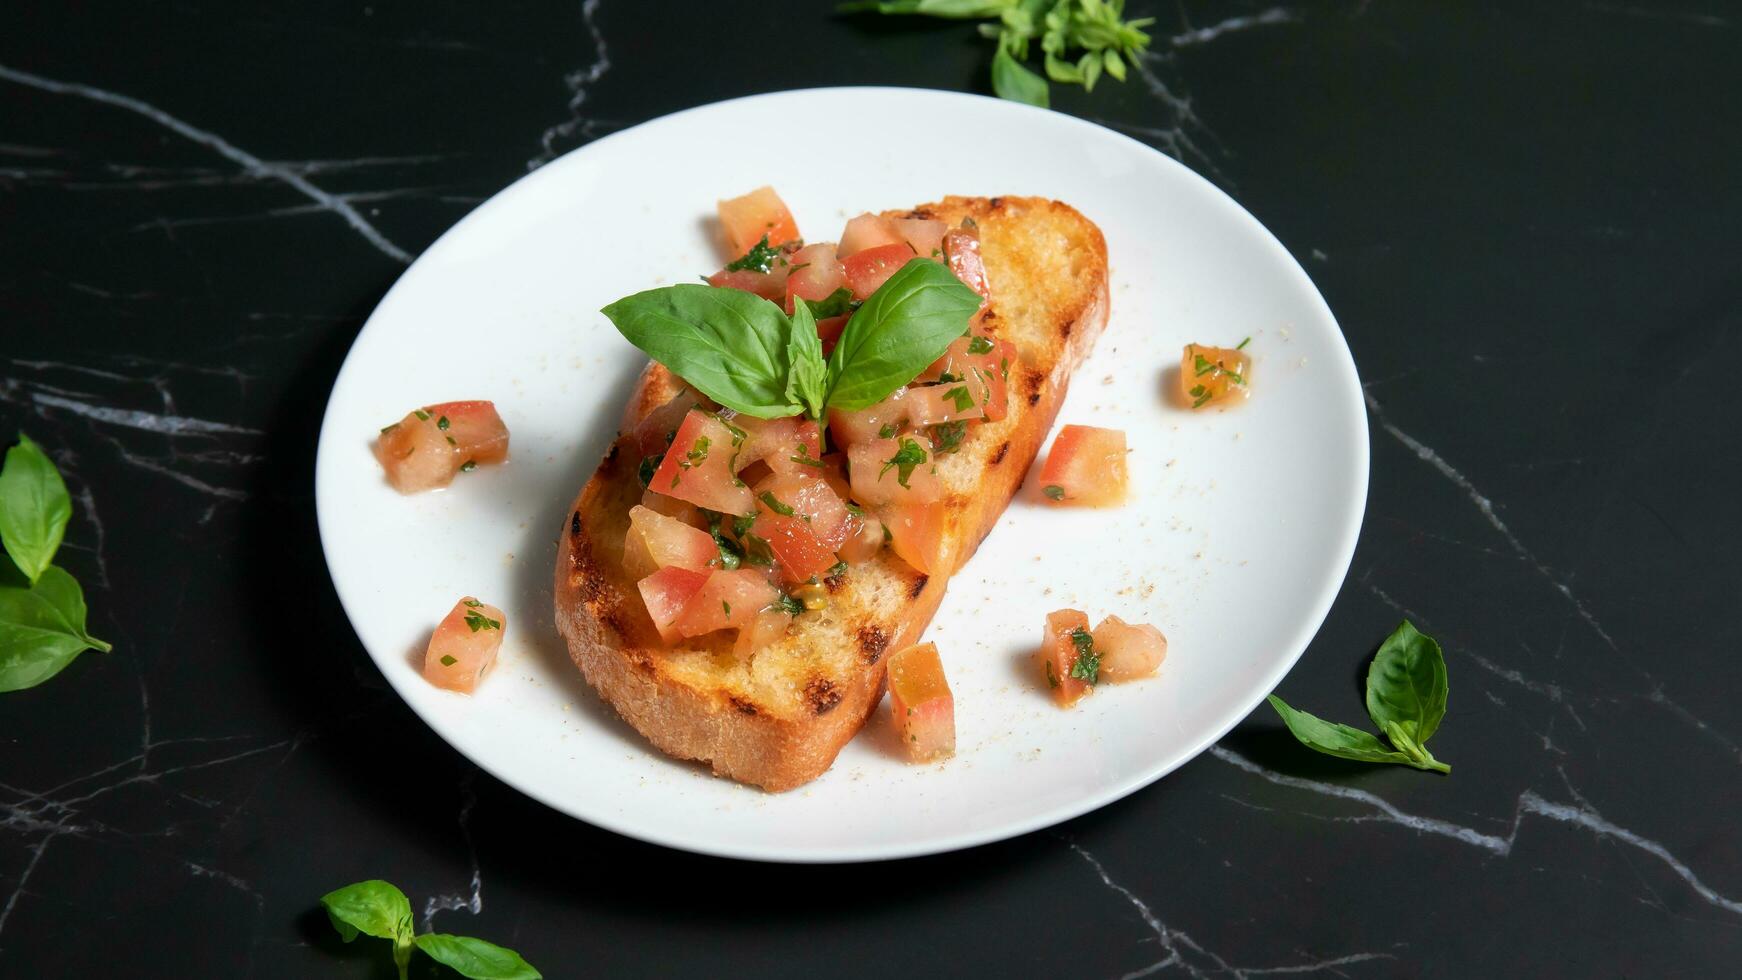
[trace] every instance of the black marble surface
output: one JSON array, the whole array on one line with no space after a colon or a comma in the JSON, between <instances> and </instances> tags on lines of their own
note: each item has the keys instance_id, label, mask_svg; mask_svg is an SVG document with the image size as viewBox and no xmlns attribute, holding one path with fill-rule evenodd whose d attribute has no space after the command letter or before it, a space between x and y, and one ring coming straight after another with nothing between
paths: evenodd
<instances>
[{"instance_id":1,"label":"black marble surface","mask_svg":"<svg viewBox=\"0 0 1742 980\"><path fill-rule=\"evenodd\" d=\"M410 892L420 921L513 945L550 977L705 974L1159 976L1734 976L1742 971L1742 714L1736 369L1742 365L1741 10L1729 2L1130 4L1160 18L1155 56L1128 85L1057 94L1057 107L1144 138L1216 181L1269 226L1306 266L1341 321L1367 385L1374 444L1369 510L1352 570L1329 620L1281 690L1294 704L1358 718L1356 682L1375 644L1405 612L1447 648L1452 709L1433 746L1454 776L1340 763L1295 747L1265 708L1197 761L1133 797L1049 831L955 855L867 867L779 867L700 858L622 839L556 814L474 771L389 693L338 609L315 537L311 479L316 425L337 366L366 314L412 257L469 209L551 155L662 113L748 92L848 82L981 89L987 52L966 27L834 19L823 4L510 3L7 4L0 25L0 432L23 428L54 451L77 501L63 561L87 584L94 632L115 642L36 690L0 696L0 976L388 977L381 949L341 946L316 908L319 894L360 877L388 877Z\"/></svg>"}]
</instances>

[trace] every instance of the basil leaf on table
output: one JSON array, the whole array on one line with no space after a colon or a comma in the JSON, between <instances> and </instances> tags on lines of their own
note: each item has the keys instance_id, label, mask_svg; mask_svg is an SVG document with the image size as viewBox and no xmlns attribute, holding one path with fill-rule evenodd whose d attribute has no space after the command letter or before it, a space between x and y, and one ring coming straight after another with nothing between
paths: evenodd
<instances>
[{"instance_id":1,"label":"basil leaf on table","mask_svg":"<svg viewBox=\"0 0 1742 980\"><path fill-rule=\"evenodd\" d=\"M416 936L414 940L417 947L426 954L464 976L476 980L541 980L542 975L515 952L480 939L469 937L430 933Z\"/></svg>"},{"instance_id":2,"label":"basil leaf on table","mask_svg":"<svg viewBox=\"0 0 1742 980\"><path fill-rule=\"evenodd\" d=\"M1371 718L1385 731L1388 723L1395 723L1415 744L1425 743L1436 731L1445 713L1448 689L1448 681L1443 655L1436 641L1422 634L1406 620L1384 641L1370 667L1367 677L1365 701Z\"/></svg>"},{"instance_id":3,"label":"basil leaf on table","mask_svg":"<svg viewBox=\"0 0 1742 980\"><path fill-rule=\"evenodd\" d=\"M20 432L19 442L6 452L4 466L0 471L0 542L20 570L34 583L49 566L63 538L71 513L70 497L63 481L54 465L36 443Z\"/></svg>"},{"instance_id":4,"label":"basil leaf on table","mask_svg":"<svg viewBox=\"0 0 1742 980\"><path fill-rule=\"evenodd\" d=\"M869 407L910 381L945 352L949 344L966 332L969 318L979 309L981 298L939 262L915 256L867 299L848 321L828 362L829 406L849 411Z\"/></svg>"},{"instance_id":5,"label":"basil leaf on table","mask_svg":"<svg viewBox=\"0 0 1742 980\"><path fill-rule=\"evenodd\" d=\"M1393 721L1382 721L1379 725L1393 745L1410 759L1410 764L1418 768L1445 773L1450 773L1450 766L1435 759L1400 723Z\"/></svg>"},{"instance_id":6,"label":"basil leaf on table","mask_svg":"<svg viewBox=\"0 0 1742 980\"><path fill-rule=\"evenodd\" d=\"M1312 714L1292 708L1276 695L1268 695L1268 700L1297 740L1308 747L1325 754L1362 762L1391 762L1409 765L1414 763L1405 753L1386 748L1375 735L1342 724L1325 721Z\"/></svg>"},{"instance_id":7,"label":"basil leaf on table","mask_svg":"<svg viewBox=\"0 0 1742 980\"><path fill-rule=\"evenodd\" d=\"M994 93L1000 98L1044 108L1051 107L1047 81L1024 66L1010 55L1004 44L1000 43L992 61L991 80Z\"/></svg>"},{"instance_id":8,"label":"basil leaf on table","mask_svg":"<svg viewBox=\"0 0 1742 980\"><path fill-rule=\"evenodd\" d=\"M631 343L721 405L760 419L798 415L804 408L788 396L790 324L782 310L772 302L741 290L694 284L681 284L637 293L604 307L602 311Z\"/></svg>"},{"instance_id":9,"label":"basil leaf on table","mask_svg":"<svg viewBox=\"0 0 1742 980\"><path fill-rule=\"evenodd\" d=\"M86 633L86 606L78 582L63 569L52 565L44 569L32 587L0 587L0 693L35 687L58 673L87 648L108 652L112 646Z\"/></svg>"},{"instance_id":10,"label":"basil leaf on table","mask_svg":"<svg viewBox=\"0 0 1742 980\"><path fill-rule=\"evenodd\" d=\"M334 926L347 942L354 940L359 933L400 942L409 942L412 934L412 913L409 901L402 891L390 883L382 880L368 880L343 887L327 894L320 899Z\"/></svg>"},{"instance_id":11,"label":"basil leaf on table","mask_svg":"<svg viewBox=\"0 0 1742 980\"><path fill-rule=\"evenodd\" d=\"M806 300L794 296L794 312L791 317L788 350L790 373L785 392L789 400L801 403L813 418L822 418L827 396L827 367L823 358L815 319Z\"/></svg>"}]
</instances>

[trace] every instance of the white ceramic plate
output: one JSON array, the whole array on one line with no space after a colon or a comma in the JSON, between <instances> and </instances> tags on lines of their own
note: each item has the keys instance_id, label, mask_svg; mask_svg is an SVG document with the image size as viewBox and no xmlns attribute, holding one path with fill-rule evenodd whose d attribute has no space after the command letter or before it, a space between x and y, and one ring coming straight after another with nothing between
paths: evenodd
<instances>
[{"instance_id":1,"label":"white ceramic plate","mask_svg":"<svg viewBox=\"0 0 1742 980\"><path fill-rule=\"evenodd\" d=\"M594 142L528 175L473 212L420 257L373 312L339 374L322 427L316 483L322 545L344 610L389 683L434 730L488 772L558 810L629 836L702 853L806 863L882 859L959 849L1049 826L1127 795L1191 759L1246 715L1294 663L1326 615L1351 559L1368 485L1368 439L1359 380L1336 322L1302 269L1260 224L1211 184L1152 148L1070 116L974 96L915 90L847 88L760 95L677 113ZM902 763L884 708L817 782L780 796L745 788L657 753L595 696L572 666L551 622L554 549L570 501L602 456L643 359L596 310L625 294L714 270L723 262L706 224L716 199L774 184L810 238L833 241L850 214L929 202L950 193L1043 195L1071 203L1104 229L1112 266L1110 326L1074 382L1059 419L1126 430L1135 500L1121 511L1062 511L1036 505L1030 483L954 582L926 638L938 642L957 701L958 756L939 766ZM369 448L376 430L419 404L463 398L493 398L512 432L513 461L462 475L451 490L403 498L386 484ZM1070 712L1053 708L1029 661L1046 611L1067 606L1160 625L1172 646L1158 678L1103 687ZM474 697L445 693L422 682L417 667L431 628L463 593L503 606L509 623L499 665ZM1191 413L1166 398L1185 342L1231 345L1252 336L1254 398L1239 409ZM847 119L859 141L824 158L778 149L795 120Z\"/></svg>"}]
</instances>

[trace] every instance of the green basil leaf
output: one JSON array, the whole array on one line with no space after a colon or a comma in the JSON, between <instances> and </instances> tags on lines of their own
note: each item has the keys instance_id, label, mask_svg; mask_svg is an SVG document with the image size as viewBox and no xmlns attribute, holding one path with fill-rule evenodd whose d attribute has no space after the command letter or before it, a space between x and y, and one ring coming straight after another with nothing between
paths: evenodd
<instances>
[{"instance_id":1,"label":"green basil leaf","mask_svg":"<svg viewBox=\"0 0 1742 980\"><path fill-rule=\"evenodd\" d=\"M1367 675L1365 701L1371 718L1382 731L1388 730L1388 723L1395 723L1415 744L1425 744L1437 729L1445 713L1448 693L1448 679L1442 652L1437 642L1418 631L1406 620L1381 645Z\"/></svg>"},{"instance_id":2,"label":"green basil leaf","mask_svg":"<svg viewBox=\"0 0 1742 980\"><path fill-rule=\"evenodd\" d=\"M993 90L998 97L1043 108L1050 108L1049 94L1047 82L1015 60L1002 42L993 58L991 69L991 81Z\"/></svg>"},{"instance_id":3,"label":"green basil leaf","mask_svg":"<svg viewBox=\"0 0 1742 980\"><path fill-rule=\"evenodd\" d=\"M1412 760L1402 752L1388 749L1373 734L1343 725L1326 721L1306 712L1293 709L1273 693L1267 699L1299 742L1315 751L1342 758L1366 762L1413 764Z\"/></svg>"},{"instance_id":4,"label":"green basil leaf","mask_svg":"<svg viewBox=\"0 0 1742 980\"><path fill-rule=\"evenodd\" d=\"M0 471L0 541L16 565L34 583L48 568L63 538L71 513L71 501L65 485L53 463L32 440L20 432L19 442L6 452L4 466Z\"/></svg>"},{"instance_id":5,"label":"green basil leaf","mask_svg":"<svg viewBox=\"0 0 1742 980\"><path fill-rule=\"evenodd\" d=\"M86 607L81 589L73 576L57 566L49 566L31 587L0 587L0 693L33 687L54 676L87 648L109 652L112 646L86 633Z\"/></svg>"},{"instance_id":6,"label":"green basil leaf","mask_svg":"<svg viewBox=\"0 0 1742 980\"><path fill-rule=\"evenodd\" d=\"M790 319L788 354L790 370L785 393L788 400L802 404L809 415L815 419L822 419L827 395L827 366L823 358L815 319L806 300L794 296L794 311Z\"/></svg>"},{"instance_id":7,"label":"green basil leaf","mask_svg":"<svg viewBox=\"0 0 1742 980\"><path fill-rule=\"evenodd\" d=\"M432 933L415 936L415 941L418 948L434 959L466 977L476 980L541 980L542 975L514 951L476 938Z\"/></svg>"},{"instance_id":8,"label":"green basil leaf","mask_svg":"<svg viewBox=\"0 0 1742 980\"><path fill-rule=\"evenodd\" d=\"M847 323L828 362L828 405L850 411L869 407L910 381L945 352L949 344L966 332L970 317L979 309L981 298L939 262L915 256L873 293Z\"/></svg>"},{"instance_id":9,"label":"green basil leaf","mask_svg":"<svg viewBox=\"0 0 1742 980\"><path fill-rule=\"evenodd\" d=\"M1421 769L1449 774L1450 766L1437 760L1421 745L1413 739L1400 723L1389 721L1381 724L1382 729L1395 747L1408 757L1409 764Z\"/></svg>"},{"instance_id":10,"label":"green basil leaf","mask_svg":"<svg viewBox=\"0 0 1742 980\"><path fill-rule=\"evenodd\" d=\"M788 397L790 323L777 304L741 290L692 284L680 284L637 293L606 306L602 310L627 340L715 401L752 417L775 418L799 414L803 407Z\"/></svg>"},{"instance_id":11,"label":"green basil leaf","mask_svg":"<svg viewBox=\"0 0 1742 980\"><path fill-rule=\"evenodd\" d=\"M853 300L852 290L844 286L838 288L828 296L821 300L811 304L811 313L815 319L821 320L852 313L859 304Z\"/></svg>"},{"instance_id":12,"label":"green basil leaf","mask_svg":"<svg viewBox=\"0 0 1742 980\"><path fill-rule=\"evenodd\" d=\"M394 941L396 946L412 941L412 913L409 901L397 887L383 880L368 880L343 887L320 898L335 928L347 943L360 933Z\"/></svg>"}]
</instances>

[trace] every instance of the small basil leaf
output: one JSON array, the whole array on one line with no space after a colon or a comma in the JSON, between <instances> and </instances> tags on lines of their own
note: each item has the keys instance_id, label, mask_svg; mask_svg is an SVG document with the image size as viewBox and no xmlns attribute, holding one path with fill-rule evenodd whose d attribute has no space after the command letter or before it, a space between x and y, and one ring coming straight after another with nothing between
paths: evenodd
<instances>
[{"instance_id":1,"label":"small basil leaf","mask_svg":"<svg viewBox=\"0 0 1742 980\"><path fill-rule=\"evenodd\" d=\"M871 406L914 378L948 349L949 344L966 332L969 319L979 308L982 299L939 262L917 257L910 260L873 293L847 323L829 360L829 406L851 411Z\"/></svg>"},{"instance_id":2,"label":"small basil leaf","mask_svg":"<svg viewBox=\"0 0 1742 980\"><path fill-rule=\"evenodd\" d=\"M1001 43L993 58L991 69L991 81L993 90L998 97L1047 109L1050 105L1047 81L1015 60Z\"/></svg>"},{"instance_id":3,"label":"small basil leaf","mask_svg":"<svg viewBox=\"0 0 1742 980\"><path fill-rule=\"evenodd\" d=\"M412 914L409 901L399 889L386 881L368 880L343 887L323 896L321 901L335 927L348 943L359 933L391 940L397 945L410 942L412 933Z\"/></svg>"},{"instance_id":4,"label":"small basil leaf","mask_svg":"<svg viewBox=\"0 0 1742 980\"><path fill-rule=\"evenodd\" d=\"M434 959L466 977L476 980L541 980L542 975L514 951L476 938L432 933L417 935L414 940L418 948Z\"/></svg>"},{"instance_id":5,"label":"small basil leaf","mask_svg":"<svg viewBox=\"0 0 1742 980\"><path fill-rule=\"evenodd\" d=\"M1414 764L1405 753L1388 749L1372 734L1343 725L1326 721L1307 712L1295 710L1273 694L1268 697L1269 702L1298 741L1309 748L1322 753L1355 761Z\"/></svg>"},{"instance_id":6,"label":"small basil leaf","mask_svg":"<svg viewBox=\"0 0 1742 980\"><path fill-rule=\"evenodd\" d=\"M1406 620L1381 645L1367 675L1365 701L1371 718L1382 731L1388 729L1388 723L1395 723L1414 743L1423 744L1435 733L1445 713L1448 691L1448 679L1442 652L1437 642L1418 631Z\"/></svg>"},{"instance_id":7,"label":"small basil leaf","mask_svg":"<svg viewBox=\"0 0 1742 980\"><path fill-rule=\"evenodd\" d=\"M1408 757L1409 763L1417 768L1449 774L1450 766L1435 759L1426 749L1413 739L1401 725L1395 722L1385 722L1380 726L1394 746Z\"/></svg>"},{"instance_id":8,"label":"small basil leaf","mask_svg":"<svg viewBox=\"0 0 1742 980\"><path fill-rule=\"evenodd\" d=\"M48 568L63 538L71 513L70 497L63 481L53 463L32 440L20 432L19 443L6 451L4 467L0 471L0 542L21 571L34 583Z\"/></svg>"},{"instance_id":9,"label":"small basil leaf","mask_svg":"<svg viewBox=\"0 0 1742 980\"><path fill-rule=\"evenodd\" d=\"M753 417L774 418L800 414L802 407L786 395L789 373L789 322L777 304L741 290L692 284L680 284L637 293L606 306L602 310L627 340L716 402Z\"/></svg>"},{"instance_id":10,"label":"small basil leaf","mask_svg":"<svg viewBox=\"0 0 1742 980\"><path fill-rule=\"evenodd\" d=\"M54 676L87 648L109 652L110 645L86 633L86 606L78 581L58 566L48 566L33 586L0 587L0 693L33 687Z\"/></svg>"},{"instance_id":11,"label":"small basil leaf","mask_svg":"<svg viewBox=\"0 0 1742 980\"><path fill-rule=\"evenodd\" d=\"M794 311L790 319L788 357L791 368L785 392L787 399L802 404L811 418L822 419L826 395L827 367L823 358L815 319L806 300L794 296Z\"/></svg>"}]
</instances>

